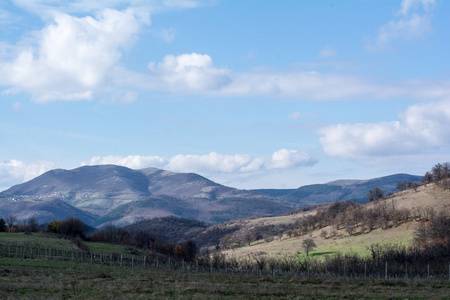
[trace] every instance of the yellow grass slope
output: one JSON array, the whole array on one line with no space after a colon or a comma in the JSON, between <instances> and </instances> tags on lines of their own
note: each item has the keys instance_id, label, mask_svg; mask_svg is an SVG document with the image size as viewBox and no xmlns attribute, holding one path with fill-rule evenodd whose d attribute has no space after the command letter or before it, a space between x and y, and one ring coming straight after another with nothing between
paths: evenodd
<instances>
[{"instance_id":1,"label":"yellow grass slope","mask_svg":"<svg viewBox=\"0 0 450 300\"><path fill-rule=\"evenodd\" d=\"M330 226L315 230L305 235L290 237L286 234L275 236L273 241L263 240L252 242L250 246L244 246L224 251L225 255L239 258L251 255L263 255L282 257L288 255L306 255L302 246L302 242L305 238L312 237L317 246L309 255L313 256L334 255L339 252L344 253L355 252L363 256L371 255L367 247L376 243L382 244L393 243L410 246L414 238L413 234L419 223L419 217L431 212L450 211L450 192L432 184L421 186L416 190L411 189L396 193L389 197L378 201L386 201L390 206L394 205L396 209L409 209L411 214L408 222L391 226L386 229L376 228L368 233L361 234L359 229L354 235L350 235L343 229L337 230L337 236L324 238L320 233L325 230L329 233L334 229ZM241 231L250 230L256 226L267 225L286 225L294 227L295 221L310 214L315 214L319 208L314 210L291 215L248 219L238 221L242 227ZM377 201L362 205L367 209L372 208L377 205Z\"/></svg>"}]
</instances>

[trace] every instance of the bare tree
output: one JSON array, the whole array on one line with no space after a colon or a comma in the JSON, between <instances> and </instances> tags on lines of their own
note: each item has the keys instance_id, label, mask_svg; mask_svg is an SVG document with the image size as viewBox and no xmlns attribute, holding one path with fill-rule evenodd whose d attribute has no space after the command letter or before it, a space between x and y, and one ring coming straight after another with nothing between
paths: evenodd
<instances>
[{"instance_id":1,"label":"bare tree","mask_svg":"<svg viewBox=\"0 0 450 300\"><path fill-rule=\"evenodd\" d=\"M366 196L366 198L370 201L372 201L380 199L384 197L384 192L381 188L377 187L373 188L374 189L369 190Z\"/></svg>"},{"instance_id":2,"label":"bare tree","mask_svg":"<svg viewBox=\"0 0 450 300\"><path fill-rule=\"evenodd\" d=\"M313 250L317 246L313 238L312 237L308 237L302 241L302 248L306 251L307 257L309 254L309 252Z\"/></svg>"},{"instance_id":3,"label":"bare tree","mask_svg":"<svg viewBox=\"0 0 450 300\"><path fill-rule=\"evenodd\" d=\"M18 221L17 216L10 214L12 215L7 216L5 219L5 221L8 227L9 232L11 232L13 227L17 225Z\"/></svg>"},{"instance_id":4,"label":"bare tree","mask_svg":"<svg viewBox=\"0 0 450 300\"><path fill-rule=\"evenodd\" d=\"M414 189L414 190L416 193L420 185L416 182L408 182L408 188L413 189Z\"/></svg>"},{"instance_id":5,"label":"bare tree","mask_svg":"<svg viewBox=\"0 0 450 300\"><path fill-rule=\"evenodd\" d=\"M429 231L424 221L421 221L419 225L416 229L414 233L414 242L419 246L427 243L427 242L429 238Z\"/></svg>"},{"instance_id":6,"label":"bare tree","mask_svg":"<svg viewBox=\"0 0 450 300\"><path fill-rule=\"evenodd\" d=\"M27 223L27 231L34 232L38 232L40 231L40 227L39 224L35 218L30 218Z\"/></svg>"},{"instance_id":7,"label":"bare tree","mask_svg":"<svg viewBox=\"0 0 450 300\"><path fill-rule=\"evenodd\" d=\"M346 223L345 230L350 234L348 235L353 235L354 231L355 231L355 227L354 224L350 223L348 223L347 225Z\"/></svg>"},{"instance_id":8,"label":"bare tree","mask_svg":"<svg viewBox=\"0 0 450 300\"><path fill-rule=\"evenodd\" d=\"M425 184L431 183L433 180L433 174L429 172L426 172L423 178L422 177L422 182Z\"/></svg>"},{"instance_id":9,"label":"bare tree","mask_svg":"<svg viewBox=\"0 0 450 300\"><path fill-rule=\"evenodd\" d=\"M403 191L407 189L407 182L405 181L400 181L402 182L398 182L396 186L397 190L399 191Z\"/></svg>"},{"instance_id":10,"label":"bare tree","mask_svg":"<svg viewBox=\"0 0 450 300\"><path fill-rule=\"evenodd\" d=\"M254 236L250 231L246 231L244 234L243 239L244 242L250 246L252 241L254 240Z\"/></svg>"},{"instance_id":11,"label":"bare tree","mask_svg":"<svg viewBox=\"0 0 450 300\"><path fill-rule=\"evenodd\" d=\"M437 182L439 182L443 177L443 165L439 163L432 168L433 179Z\"/></svg>"}]
</instances>

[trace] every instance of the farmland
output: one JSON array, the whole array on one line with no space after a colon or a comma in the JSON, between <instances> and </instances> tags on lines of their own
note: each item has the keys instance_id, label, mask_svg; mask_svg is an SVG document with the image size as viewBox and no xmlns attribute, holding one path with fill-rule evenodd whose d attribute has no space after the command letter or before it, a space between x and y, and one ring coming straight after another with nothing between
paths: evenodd
<instances>
[{"instance_id":1,"label":"farmland","mask_svg":"<svg viewBox=\"0 0 450 300\"><path fill-rule=\"evenodd\" d=\"M61 263L50 263L46 261L0 258L0 298L7 299L131 299L157 298L162 299L299 299L303 298L316 299L362 299L381 299L385 298L396 299L442 299L450 297L450 285L449 281L390 279L358 279L325 277L285 276L253 275L225 273L215 273L148 268L122 268L83 264Z\"/></svg>"}]
</instances>

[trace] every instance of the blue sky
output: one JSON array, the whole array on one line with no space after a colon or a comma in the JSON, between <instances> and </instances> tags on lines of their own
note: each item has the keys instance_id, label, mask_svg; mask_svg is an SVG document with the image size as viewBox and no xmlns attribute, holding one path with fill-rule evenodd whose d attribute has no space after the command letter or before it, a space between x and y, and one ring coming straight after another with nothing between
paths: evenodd
<instances>
[{"instance_id":1,"label":"blue sky","mask_svg":"<svg viewBox=\"0 0 450 300\"><path fill-rule=\"evenodd\" d=\"M450 138L449 3L437 0L369 1L214 1L176 0L168 1L118 0L102 1L17 0L0 2L0 191L54 168L70 169L85 165L114 163L134 168L156 167L177 172L196 172L219 183L240 188L289 188L341 179L365 179L398 173L424 174L435 163L448 161Z\"/></svg>"}]
</instances>

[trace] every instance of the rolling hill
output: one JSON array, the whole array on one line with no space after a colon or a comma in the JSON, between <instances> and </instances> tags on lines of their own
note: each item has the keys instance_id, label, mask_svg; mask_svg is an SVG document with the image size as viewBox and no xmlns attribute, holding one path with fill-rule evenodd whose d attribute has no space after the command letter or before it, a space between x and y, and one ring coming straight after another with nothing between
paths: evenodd
<instances>
[{"instance_id":1,"label":"rolling hill","mask_svg":"<svg viewBox=\"0 0 450 300\"><path fill-rule=\"evenodd\" d=\"M244 220L232 221L210 227L206 230L233 228L231 235L222 235L220 242L225 254L234 257L245 257L257 253L273 257L274 256L281 257L303 253L302 241L311 236L317 245L316 249L312 252L312 256L333 255L337 253L357 253L363 256L370 256L369 246L377 243L381 245L390 244L400 244L408 247L413 241L414 233L422 221L427 223L431 215L450 211L450 191L442 189L434 184L428 184L418 188L417 191L410 189L396 193L383 199L362 204L356 204L352 202L347 202L350 211L354 211L352 204L359 207L363 211L378 210L384 208L391 212L391 219L385 227L380 223L375 223L373 229L369 230L363 226L365 217L360 221L350 222L353 231L351 235L345 226L336 227L326 224L299 234L302 220L321 215L332 207L336 207L335 203L316 206L284 215L260 218L251 218ZM393 212L401 213L408 212L406 218L396 220ZM246 245L246 236L251 233L251 246ZM344 222L352 218L352 214L345 214ZM233 250L226 250L231 246ZM335 230L335 234L331 234Z\"/></svg>"},{"instance_id":2,"label":"rolling hill","mask_svg":"<svg viewBox=\"0 0 450 300\"><path fill-rule=\"evenodd\" d=\"M100 165L98 166L85 166L70 170L55 169L43 174L27 182L12 187L0 194L0 216L15 214L23 220L33 217L42 223L68 216L78 217L90 225L101 226L109 222L122 226L150 218L176 216L215 224L235 219L243 219L254 216L278 215L306 206L342 200L356 200L362 202L369 189L378 186L387 192L395 189L396 183L400 181L419 181L421 177L401 174L368 180L337 181L325 184L312 185L288 190L241 190L221 185L195 173L176 173L154 168L136 170L114 165Z\"/></svg>"}]
</instances>

